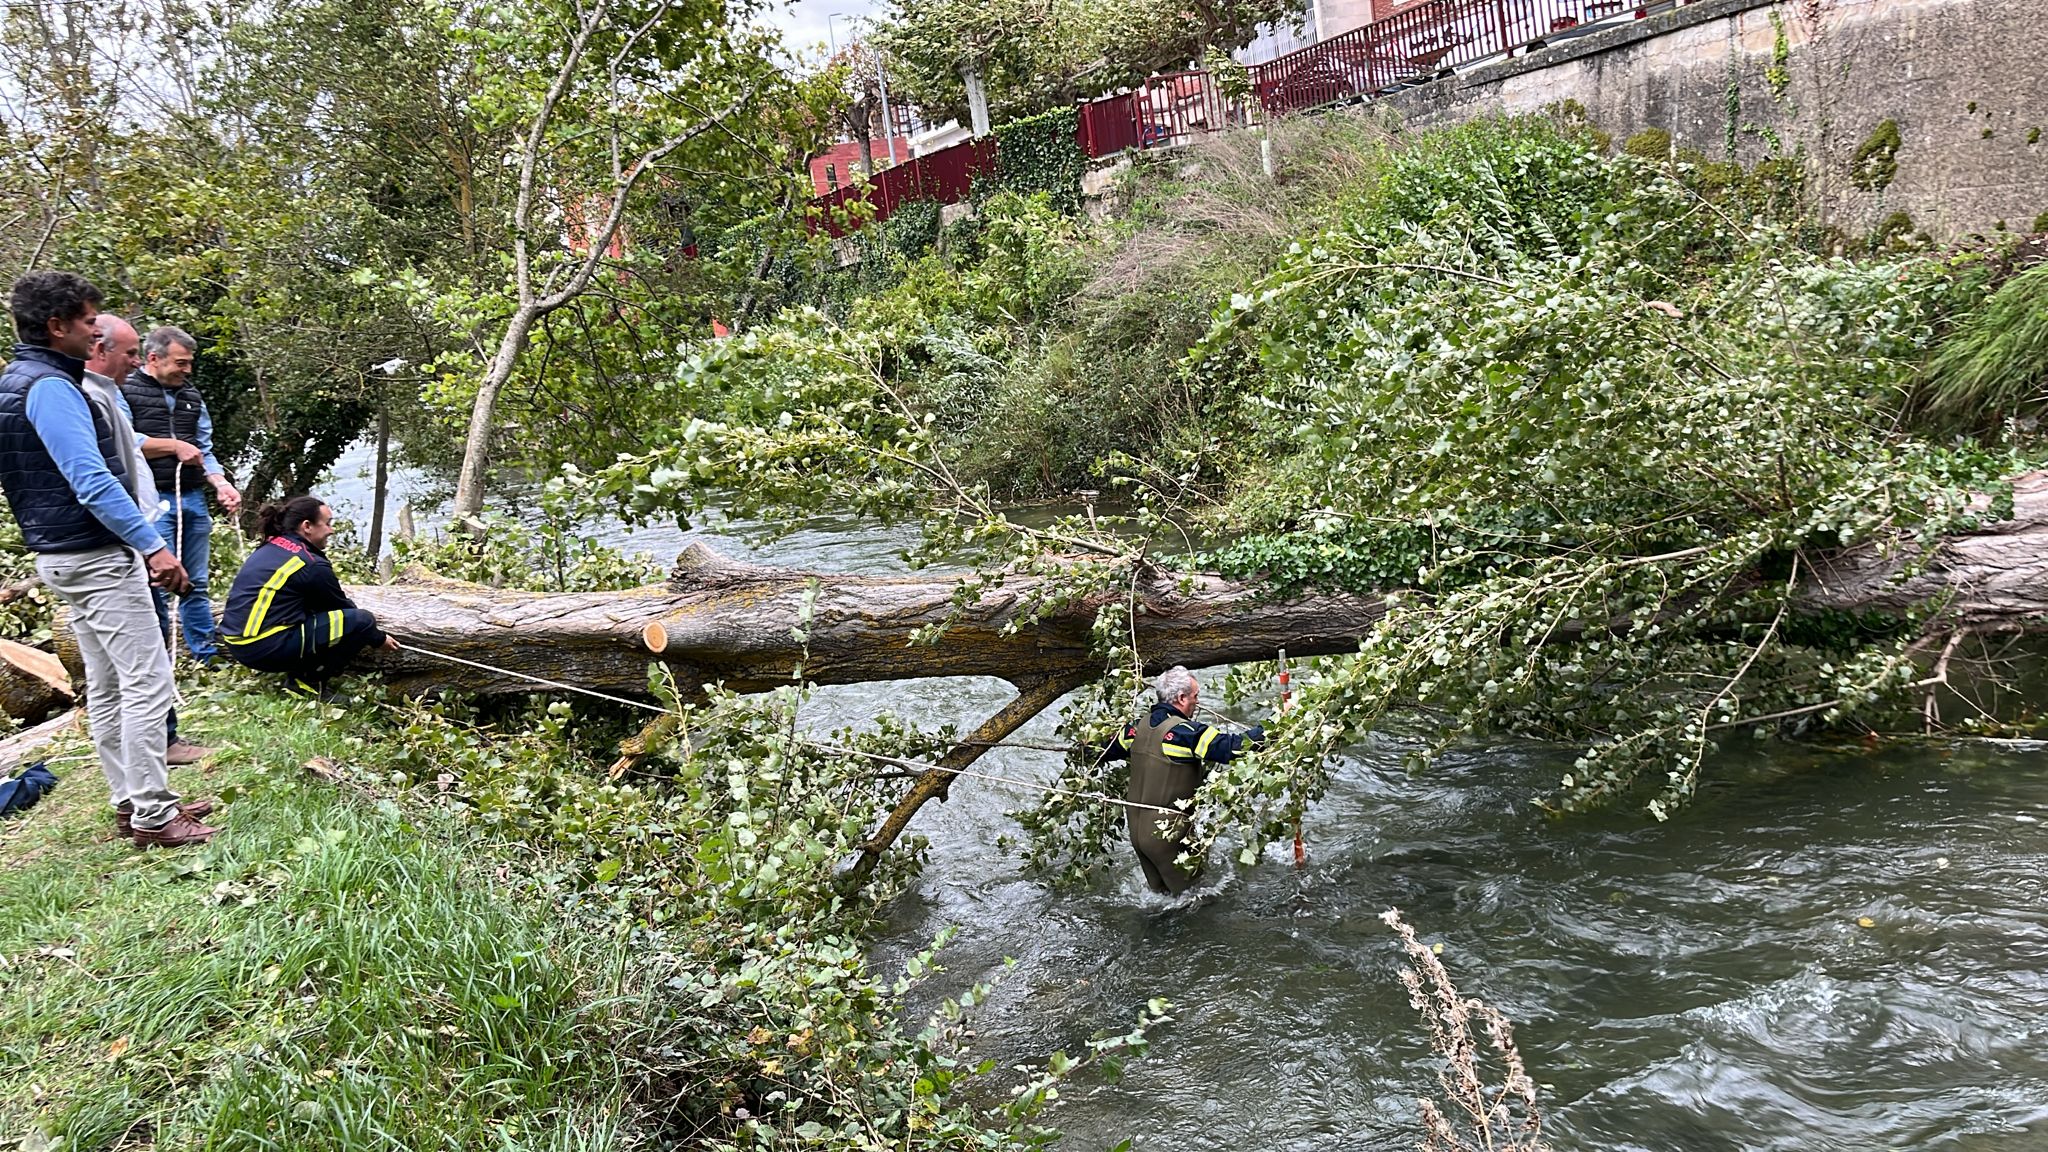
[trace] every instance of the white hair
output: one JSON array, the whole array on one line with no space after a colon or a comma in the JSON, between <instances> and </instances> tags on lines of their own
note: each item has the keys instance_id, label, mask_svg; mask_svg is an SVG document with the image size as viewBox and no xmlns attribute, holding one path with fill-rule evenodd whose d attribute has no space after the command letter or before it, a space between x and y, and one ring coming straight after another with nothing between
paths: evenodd
<instances>
[{"instance_id":1,"label":"white hair","mask_svg":"<svg viewBox=\"0 0 2048 1152\"><path fill-rule=\"evenodd\" d=\"M116 313L102 311L98 314L95 321L95 339L102 343L110 343L119 326L130 323Z\"/></svg>"},{"instance_id":2,"label":"white hair","mask_svg":"<svg viewBox=\"0 0 2048 1152\"><path fill-rule=\"evenodd\" d=\"M1183 666L1178 665L1161 673L1156 679L1154 688L1157 701L1163 704L1170 704L1184 697L1195 690L1197 685L1196 678Z\"/></svg>"}]
</instances>

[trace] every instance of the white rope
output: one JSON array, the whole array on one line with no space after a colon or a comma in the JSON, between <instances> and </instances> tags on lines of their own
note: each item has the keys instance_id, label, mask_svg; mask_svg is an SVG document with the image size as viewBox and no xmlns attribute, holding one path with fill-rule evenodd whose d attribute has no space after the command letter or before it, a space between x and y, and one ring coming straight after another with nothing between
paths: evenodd
<instances>
[{"instance_id":1,"label":"white rope","mask_svg":"<svg viewBox=\"0 0 2048 1152\"><path fill-rule=\"evenodd\" d=\"M1179 816L1186 814L1184 810L1129 801L1097 793L1079 791L962 768L949 768L928 762L864 751L816 741L798 739L798 743L827 753L857 757L923 771L938 771L987 781L1027 791L1091 800L1131 809L1139 809ZM400 640L399 649L435 659L625 706L666 715L683 715L673 709L447 654Z\"/></svg>"},{"instance_id":2,"label":"white rope","mask_svg":"<svg viewBox=\"0 0 2048 1152\"><path fill-rule=\"evenodd\" d=\"M577 693L616 704L666 715L681 715L663 706L608 694L587 688L487 664L439 652L406 642L397 642L399 650L412 652L432 658L533 683L562 691Z\"/></svg>"},{"instance_id":3,"label":"white rope","mask_svg":"<svg viewBox=\"0 0 2048 1152\"><path fill-rule=\"evenodd\" d=\"M182 566L184 559L183 543L184 527L184 511L182 503L182 479L183 463L174 458L173 478L174 496L173 506L174 516L174 556ZM170 641L171 656L174 668L181 648L181 615L182 597L166 593L171 602L169 613Z\"/></svg>"},{"instance_id":4,"label":"white rope","mask_svg":"<svg viewBox=\"0 0 2048 1152\"><path fill-rule=\"evenodd\" d=\"M174 706L183 708L186 704L176 678L176 670L182 643L181 615L182 599L166 590L169 627L169 657L172 669L171 686ZM173 478L174 496L174 557L182 566L183 558L184 511L182 504L182 463L174 458Z\"/></svg>"}]
</instances>

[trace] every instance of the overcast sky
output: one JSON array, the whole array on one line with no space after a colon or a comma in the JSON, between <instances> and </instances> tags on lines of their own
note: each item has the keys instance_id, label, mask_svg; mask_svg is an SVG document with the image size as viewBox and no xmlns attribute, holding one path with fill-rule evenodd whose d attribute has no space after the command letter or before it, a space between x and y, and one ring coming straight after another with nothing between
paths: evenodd
<instances>
[{"instance_id":1,"label":"overcast sky","mask_svg":"<svg viewBox=\"0 0 2048 1152\"><path fill-rule=\"evenodd\" d=\"M877 16L888 8L884 0L789 0L785 4L771 6L764 18L782 31L785 43L794 57L814 59L826 51L834 40L842 46L847 40L849 26L858 23L861 18Z\"/></svg>"}]
</instances>

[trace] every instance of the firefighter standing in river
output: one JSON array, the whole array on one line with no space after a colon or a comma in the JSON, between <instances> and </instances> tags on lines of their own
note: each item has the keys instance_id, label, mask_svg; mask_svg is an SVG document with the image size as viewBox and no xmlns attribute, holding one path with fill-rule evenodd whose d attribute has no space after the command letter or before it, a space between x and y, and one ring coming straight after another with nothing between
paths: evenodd
<instances>
[{"instance_id":1,"label":"firefighter standing in river","mask_svg":"<svg viewBox=\"0 0 2048 1152\"><path fill-rule=\"evenodd\" d=\"M1243 733L1226 733L1192 719L1199 702L1200 684L1186 668L1177 666L1159 675L1155 685L1156 702L1146 720L1132 723L1102 752L1105 760L1127 758L1132 762L1126 801L1147 807L1126 809L1131 839L1151 890L1175 895L1187 891L1201 878L1201 862L1184 867L1176 861L1188 848L1188 817L1154 810L1175 807L1192 798L1211 765L1229 762L1239 751L1256 746L1263 737L1263 727L1254 726Z\"/></svg>"}]
</instances>

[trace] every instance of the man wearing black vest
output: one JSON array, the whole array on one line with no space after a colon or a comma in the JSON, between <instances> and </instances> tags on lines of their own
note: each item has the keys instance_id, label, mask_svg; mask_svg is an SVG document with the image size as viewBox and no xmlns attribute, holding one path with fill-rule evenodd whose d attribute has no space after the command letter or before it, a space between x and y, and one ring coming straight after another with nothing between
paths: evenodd
<instances>
[{"instance_id":1,"label":"man wearing black vest","mask_svg":"<svg viewBox=\"0 0 2048 1152\"><path fill-rule=\"evenodd\" d=\"M165 741L166 715L174 699L170 661L155 630L149 585L182 591L187 583L183 567L137 506L128 475L126 446L117 441L109 409L96 407L81 387L85 357L92 351L100 293L74 273L47 271L26 274L13 285L9 305L20 340L0 378L0 484L41 578L71 609L71 627L84 660L93 740L116 807L116 821L142 846L178 846L205 842L216 833L196 818L206 804L183 804L169 786Z\"/></svg>"},{"instance_id":2,"label":"man wearing black vest","mask_svg":"<svg viewBox=\"0 0 2048 1152\"><path fill-rule=\"evenodd\" d=\"M204 666L217 655L215 619L207 591L212 521L205 494L210 487L230 516L240 509L240 497L212 452L212 421L203 399L190 382L196 355L196 340L182 329L165 325L151 331L144 342L145 363L122 384L122 397L144 454L148 457L162 508L153 527L176 548L190 579L190 589L178 603L178 616L188 651ZM157 613L164 631L169 629L169 596L161 589L156 592ZM181 445L199 449L199 464L180 460Z\"/></svg>"}]
</instances>

